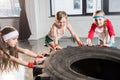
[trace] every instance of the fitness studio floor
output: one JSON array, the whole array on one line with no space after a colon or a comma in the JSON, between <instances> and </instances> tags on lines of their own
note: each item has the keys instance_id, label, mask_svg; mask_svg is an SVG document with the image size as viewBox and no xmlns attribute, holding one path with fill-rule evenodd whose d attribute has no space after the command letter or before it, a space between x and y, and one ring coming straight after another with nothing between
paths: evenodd
<instances>
[{"instance_id":1,"label":"fitness studio floor","mask_svg":"<svg viewBox=\"0 0 120 80\"><path fill-rule=\"evenodd\" d=\"M23 41L19 41L19 44L21 47L29 49L39 54L43 51L49 51L49 48L44 46L44 38L37 40ZM64 48L68 46L77 46L76 42L72 39L71 38L67 38L63 37L65 38L60 39L60 45ZM23 75L23 74L25 75L20 77L24 77L24 80L33 80L33 75L32 77L33 73L32 75L32 69L26 68L25 69L25 73L19 75ZM116 41L115 46L120 49L120 40L119 42L120 38L115 38L115 43ZM28 61L33 61L33 59L27 56L23 55L21 55L23 59L24 60L30 62ZM94 38L93 41L94 44L97 44L97 38ZM86 40L86 38L80 38L84 43Z\"/></svg>"}]
</instances>

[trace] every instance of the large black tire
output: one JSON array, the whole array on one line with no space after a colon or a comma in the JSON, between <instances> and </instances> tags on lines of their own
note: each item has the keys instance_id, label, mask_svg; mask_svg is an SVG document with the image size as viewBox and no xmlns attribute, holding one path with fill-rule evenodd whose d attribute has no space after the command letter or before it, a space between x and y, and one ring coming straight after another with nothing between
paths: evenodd
<instances>
[{"instance_id":1,"label":"large black tire","mask_svg":"<svg viewBox=\"0 0 120 80\"><path fill-rule=\"evenodd\" d=\"M101 78L98 78L92 77L88 75L84 75L84 72L82 72L82 73L74 69L72 66L74 64L78 61L83 61L84 63L81 63L84 65L88 67L91 65L92 64L90 63L87 64L90 64L89 66L88 66L85 64L84 60L91 60L92 62L99 60L98 61L98 62L102 61L106 63L103 64L109 64L111 62L119 65L116 66L119 67L120 67L120 50L116 48L111 48L96 46L88 47L90 46L83 46L81 47L68 47L61 50L57 51L49 57L46 60L44 64L44 73L47 73L50 77L51 79L49 80L97 80ZM112 79L114 80L118 80L118 79L120 80L120 77L116 79ZM120 70L119 68L119 73L117 73L117 75L120 74ZM95 67L93 66L94 68L97 67L99 67L95 65ZM107 80L109 79L105 79L103 80ZM106 62L107 60L109 62ZM89 68L92 69L93 69L93 68ZM116 68L115 66L114 68ZM107 76L109 76L108 74ZM93 64L95 63L92 63Z\"/></svg>"}]
</instances>

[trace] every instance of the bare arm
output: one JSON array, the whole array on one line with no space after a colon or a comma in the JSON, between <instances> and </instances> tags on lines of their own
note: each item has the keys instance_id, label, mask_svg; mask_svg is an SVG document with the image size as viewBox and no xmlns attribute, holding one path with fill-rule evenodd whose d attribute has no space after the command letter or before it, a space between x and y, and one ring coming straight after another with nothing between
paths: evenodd
<instances>
[{"instance_id":1,"label":"bare arm","mask_svg":"<svg viewBox=\"0 0 120 80\"><path fill-rule=\"evenodd\" d=\"M8 56L1 51L0 52L0 57L10 60L19 64L27 67L32 68L34 67L34 63L32 62L28 62L21 60L20 59L10 55ZM38 55L35 53L27 49L22 49L24 48L17 47L18 51L28 55L36 59L33 61L37 64L42 63L43 62L45 58L44 58L39 55Z\"/></svg>"},{"instance_id":2,"label":"bare arm","mask_svg":"<svg viewBox=\"0 0 120 80\"><path fill-rule=\"evenodd\" d=\"M112 47L114 46L115 42L114 40L115 36L113 36L115 35L111 36L109 42L108 43L103 45L103 46Z\"/></svg>"},{"instance_id":3,"label":"bare arm","mask_svg":"<svg viewBox=\"0 0 120 80\"><path fill-rule=\"evenodd\" d=\"M36 59L34 60L35 64L37 64L42 63L45 59L44 55L49 53L45 52L41 53L41 55L39 54L37 54L33 52L28 49L24 49L20 47L17 47L18 51L27 55ZM33 68L33 64L34 63L30 62L28 63L28 67L32 68L30 67L32 66Z\"/></svg>"},{"instance_id":4,"label":"bare arm","mask_svg":"<svg viewBox=\"0 0 120 80\"><path fill-rule=\"evenodd\" d=\"M57 34L56 30L57 32L56 24L53 24L52 29L52 34L54 38L53 41L55 42L51 44L51 47L54 49L61 49L61 48L58 44L58 39Z\"/></svg>"},{"instance_id":5,"label":"bare arm","mask_svg":"<svg viewBox=\"0 0 120 80\"><path fill-rule=\"evenodd\" d=\"M10 56L10 60L19 64L24 66L28 67L28 62L24 61L14 57L15 56Z\"/></svg>"},{"instance_id":6,"label":"bare arm","mask_svg":"<svg viewBox=\"0 0 120 80\"><path fill-rule=\"evenodd\" d=\"M33 52L28 49L20 48L22 47L17 46L17 50L20 52L25 54L31 57L36 58L36 56L39 55Z\"/></svg>"},{"instance_id":7,"label":"bare arm","mask_svg":"<svg viewBox=\"0 0 120 80\"><path fill-rule=\"evenodd\" d=\"M23 65L24 66L28 66L28 62L27 62L20 60L17 58L13 56L9 55L9 57L1 51L0 52L0 57L5 59L10 60L19 64Z\"/></svg>"},{"instance_id":8,"label":"bare arm","mask_svg":"<svg viewBox=\"0 0 120 80\"><path fill-rule=\"evenodd\" d=\"M70 24L68 22L67 27L67 28L75 40L77 41L78 45L82 45L82 42L77 35L77 33L76 35L72 28Z\"/></svg>"},{"instance_id":9,"label":"bare arm","mask_svg":"<svg viewBox=\"0 0 120 80\"><path fill-rule=\"evenodd\" d=\"M54 44L58 44L57 32L56 31L57 29L55 24L53 24L52 29L53 27L53 32L54 40Z\"/></svg>"},{"instance_id":10,"label":"bare arm","mask_svg":"<svg viewBox=\"0 0 120 80\"><path fill-rule=\"evenodd\" d=\"M114 41L115 37L114 35L110 37L110 41Z\"/></svg>"}]
</instances>

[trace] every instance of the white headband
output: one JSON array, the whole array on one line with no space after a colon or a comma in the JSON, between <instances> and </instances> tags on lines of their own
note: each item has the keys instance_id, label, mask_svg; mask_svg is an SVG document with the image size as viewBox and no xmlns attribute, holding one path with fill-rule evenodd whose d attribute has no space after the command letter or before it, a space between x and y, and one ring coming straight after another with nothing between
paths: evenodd
<instances>
[{"instance_id":1,"label":"white headband","mask_svg":"<svg viewBox=\"0 0 120 80\"><path fill-rule=\"evenodd\" d=\"M9 33L3 36L2 36L4 41L8 40L9 39L19 35L18 31L13 31Z\"/></svg>"}]
</instances>

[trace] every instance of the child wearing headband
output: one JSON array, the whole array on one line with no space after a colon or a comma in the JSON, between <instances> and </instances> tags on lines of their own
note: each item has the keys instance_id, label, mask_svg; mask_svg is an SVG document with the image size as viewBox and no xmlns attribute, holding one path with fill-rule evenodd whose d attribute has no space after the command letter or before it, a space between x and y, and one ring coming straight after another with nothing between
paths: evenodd
<instances>
[{"instance_id":1,"label":"child wearing headband","mask_svg":"<svg viewBox=\"0 0 120 80\"><path fill-rule=\"evenodd\" d=\"M115 43L114 38L115 38L115 34L114 31L113 26L110 20L105 17L104 11L100 10L98 10L94 12L93 15L93 22L89 31L88 36L86 41L88 46L92 46L92 40L94 36L94 33L96 33L98 37L98 45L102 46L113 47Z\"/></svg>"},{"instance_id":2,"label":"child wearing headband","mask_svg":"<svg viewBox=\"0 0 120 80\"><path fill-rule=\"evenodd\" d=\"M8 80L6 79L13 80L21 80L22 74L24 77L23 72L24 72L24 68L23 66L28 67L28 68L32 68L36 66L34 65L42 64L45 58L45 56L44 58L45 53L46 52L40 53L44 55L41 55L37 54L27 49L22 48L18 46L18 39L17 41L19 34L18 32L14 27L10 26L6 26L2 28L0 32L0 80ZM21 53L29 56L33 58L35 60L32 62L28 62L24 61L20 58L19 57L18 53ZM21 76L20 78L17 77ZM20 65L18 65L19 63ZM22 65L23 65L22 67L21 65Z\"/></svg>"},{"instance_id":3,"label":"child wearing headband","mask_svg":"<svg viewBox=\"0 0 120 80\"><path fill-rule=\"evenodd\" d=\"M70 24L67 20L67 15L65 11L58 11L55 18L55 21L50 29L50 30L45 39L45 44L49 46L50 46L50 52L58 49L62 49L60 45L59 44L59 39L65 34L66 30L66 29L70 32L72 36L76 41L79 46L82 45L82 42L79 38L75 33L72 28Z\"/></svg>"},{"instance_id":4,"label":"child wearing headband","mask_svg":"<svg viewBox=\"0 0 120 80\"><path fill-rule=\"evenodd\" d=\"M19 69L18 64L31 68L32 68L36 65L34 64L39 64L43 62L45 58L46 57L44 57L41 55L39 55L27 49L22 49L24 48L19 47L17 43L18 43L18 39L17 41L19 35L18 31L14 28L10 26L8 26L4 27L2 30L1 28L0 37L0 74L1 72L4 73L7 77L7 72L11 72L13 70L17 70ZM34 58L35 59L34 62L27 62L20 59L19 58L18 53L22 53L29 56ZM13 79L12 77L12 80L19 80L17 79ZM9 80L11 80L10 78Z\"/></svg>"}]
</instances>

